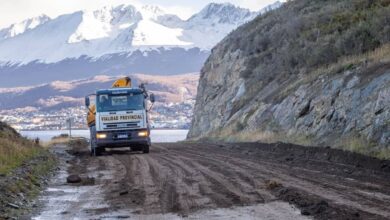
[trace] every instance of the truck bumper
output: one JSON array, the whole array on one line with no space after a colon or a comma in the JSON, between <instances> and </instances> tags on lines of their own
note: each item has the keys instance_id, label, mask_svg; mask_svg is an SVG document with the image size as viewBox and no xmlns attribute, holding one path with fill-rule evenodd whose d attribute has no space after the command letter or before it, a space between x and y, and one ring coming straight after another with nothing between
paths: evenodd
<instances>
[{"instance_id":1,"label":"truck bumper","mask_svg":"<svg viewBox=\"0 0 390 220\"><path fill-rule=\"evenodd\" d=\"M144 137L137 136L140 131L146 131L144 130L135 130L129 131L123 130L119 130L117 131L113 131L97 132L97 134L102 134L102 133L106 134L106 138L102 139L97 139L97 147L111 148L132 147L139 147L147 145L151 146L150 136ZM127 135L127 138L123 138L123 135ZM148 134L150 134L150 131L148 131Z\"/></svg>"}]
</instances>

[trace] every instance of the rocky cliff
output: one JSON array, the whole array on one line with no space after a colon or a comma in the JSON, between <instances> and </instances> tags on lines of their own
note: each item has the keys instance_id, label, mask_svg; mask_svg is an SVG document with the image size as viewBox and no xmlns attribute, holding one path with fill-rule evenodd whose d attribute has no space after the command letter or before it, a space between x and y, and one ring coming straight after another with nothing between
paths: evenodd
<instances>
[{"instance_id":1,"label":"rocky cliff","mask_svg":"<svg viewBox=\"0 0 390 220\"><path fill-rule=\"evenodd\" d=\"M188 136L189 139L208 139L230 141L242 141L287 142L306 145L327 146L337 147L384 157L389 157L390 138L390 1L384 0L373 1L367 0L329 0L325 1L315 0L297 0L287 2L280 8L258 17L253 21L237 29L216 46L202 69L201 74L193 123Z\"/></svg>"}]
</instances>

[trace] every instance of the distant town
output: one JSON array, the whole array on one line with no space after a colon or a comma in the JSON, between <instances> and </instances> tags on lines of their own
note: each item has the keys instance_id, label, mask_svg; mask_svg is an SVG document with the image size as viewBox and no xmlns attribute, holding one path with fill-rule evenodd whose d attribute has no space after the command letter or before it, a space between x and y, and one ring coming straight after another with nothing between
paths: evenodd
<instances>
[{"instance_id":1,"label":"distant town","mask_svg":"<svg viewBox=\"0 0 390 220\"><path fill-rule=\"evenodd\" d=\"M72 129L87 129L86 118L87 109L83 106L74 107L64 108L60 110L56 110L42 111L35 108L27 109L29 108L24 108L9 110L0 110L0 121L3 121L9 124L17 130L63 130L69 128L66 120L71 119L72 123ZM191 121L195 100L188 100L178 103L156 103L151 112L150 113L150 118L152 122L152 128L161 129L188 129L191 123Z\"/></svg>"}]
</instances>

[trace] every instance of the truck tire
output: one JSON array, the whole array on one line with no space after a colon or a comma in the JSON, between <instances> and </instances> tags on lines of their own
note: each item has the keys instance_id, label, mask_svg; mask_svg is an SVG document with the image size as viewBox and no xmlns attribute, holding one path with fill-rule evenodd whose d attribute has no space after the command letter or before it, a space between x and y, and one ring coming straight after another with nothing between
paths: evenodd
<instances>
[{"instance_id":1,"label":"truck tire","mask_svg":"<svg viewBox=\"0 0 390 220\"><path fill-rule=\"evenodd\" d=\"M143 148L143 152L144 154L148 154L149 152L150 145L149 147L149 145L145 145Z\"/></svg>"},{"instance_id":2,"label":"truck tire","mask_svg":"<svg viewBox=\"0 0 390 220\"><path fill-rule=\"evenodd\" d=\"M97 149L96 131L96 127L95 126L91 126L90 129L90 152L91 156L98 156L99 153Z\"/></svg>"},{"instance_id":3,"label":"truck tire","mask_svg":"<svg viewBox=\"0 0 390 220\"><path fill-rule=\"evenodd\" d=\"M103 151L104 153L105 149L100 147L96 147L95 150L95 155L93 156L100 156L102 153Z\"/></svg>"}]
</instances>

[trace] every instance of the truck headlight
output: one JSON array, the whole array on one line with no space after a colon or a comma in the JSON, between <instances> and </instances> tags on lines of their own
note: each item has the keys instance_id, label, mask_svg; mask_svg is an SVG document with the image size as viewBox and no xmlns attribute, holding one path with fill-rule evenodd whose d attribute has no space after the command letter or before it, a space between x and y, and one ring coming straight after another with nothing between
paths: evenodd
<instances>
[{"instance_id":1,"label":"truck headlight","mask_svg":"<svg viewBox=\"0 0 390 220\"><path fill-rule=\"evenodd\" d=\"M141 137L147 137L149 135L148 131L140 131L139 133L138 131L138 136Z\"/></svg>"},{"instance_id":2,"label":"truck headlight","mask_svg":"<svg viewBox=\"0 0 390 220\"><path fill-rule=\"evenodd\" d=\"M97 139L103 139L107 138L107 134L101 133L100 134L96 134Z\"/></svg>"}]
</instances>

